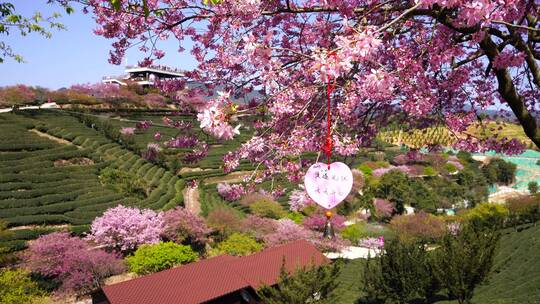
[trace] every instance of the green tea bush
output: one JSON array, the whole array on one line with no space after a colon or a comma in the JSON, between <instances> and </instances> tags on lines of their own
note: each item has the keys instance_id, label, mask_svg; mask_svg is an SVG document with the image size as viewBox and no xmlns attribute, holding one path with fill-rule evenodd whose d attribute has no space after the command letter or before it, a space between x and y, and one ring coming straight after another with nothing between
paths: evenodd
<instances>
[{"instance_id":1,"label":"green tea bush","mask_svg":"<svg viewBox=\"0 0 540 304\"><path fill-rule=\"evenodd\" d=\"M161 243L150 245L146 244L139 247L132 256L126 258L130 271L140 274L148 274L164 270L178 265L192 262L197 260L198 256L197 253L192 250L190 246L177 244L173 242L159 242Z\"/></svg>"},{"instance_id":2,"label":"green tea bush","mask_svg":"<svg viewBox=\"0 0 540 304\"><path fill-rule=\"evenodd\" d=\"M276 219L278 219L286 216L286 212L282 206L278 203L272 200L267 199L263 199L252 203L249 207L252 212L253 213L262 217L266 217Z\"/></svg>"},{"instance_id":3,"label":"green tea bush","mask_svg":"<svg viewBox=\"0 0 540 304\"><path fill-rule=\"evenodd\" d=\"M99 179L102 184L110 186L123 194L137 197L142 198L146 197L146 190L148 186L146 184L143 180L127 172L112 168L109 167L102 170Z\"/></svg>"},{"instance_id":4,"label":"green tea bush","mask_svg":"<svg viewBox=\"0 0 540 304\"><path fill-rule=\"evenodd\" d=\"M423 170L423 174L429 176L433 176L437 175L438 172L432 167L430 166L426 166Z\"/></svg>"},{"instance_id":5,"label":"green tea bush","mask_svg":"<svg viewBox=\"0 0 540 304\"><path fill-rule=\"evenodd\" d=\"M222 242L219 243L213 252L213 254L227 254L235 256L242 256L251 254L256 252L262 250L263 246L259 243L252 237L248 235L239 233L233 233Z\"/></svg>"},{"instance_id":6,"label":"green tea bush","mask_svg":"<svg viewBox=\"0 0 540 304\"><path fill-rule=\"evenodd\" d=\"M27 271L20 269L4 269L0 271L0 304L20 304L45 303L45 292L39 288L38 283L32 280L29 273Z\"/></svg>"}]
</instances>

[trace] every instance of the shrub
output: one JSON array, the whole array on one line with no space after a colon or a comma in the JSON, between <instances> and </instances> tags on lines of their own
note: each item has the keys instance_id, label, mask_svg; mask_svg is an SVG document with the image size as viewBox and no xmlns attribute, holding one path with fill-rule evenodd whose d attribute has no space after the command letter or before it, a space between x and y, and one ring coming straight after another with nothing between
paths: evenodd
<instances>
[{"instance_id":1,"label":"shrub","mask_svg":"<svg viewBox=\"0 0 540 304\"><path fill-rule=\"evenodd\" d=\"M487 203L483 203L476 206L472 209L465 213L465 219L474 224L485 227L498 228L502 227L506 218L509 214L509 210L506 206L498 204Z\"/></svg>"},{"instance_id":2,"label":"shrub","mask_svg":"<svg viewBox=\"0 0 540 304\"><path fill-rule=\"evenodd\" d=\"M97 218L92 222L90 232L88 239L92 240L99 244L125 252L133 250L138 246L144 244L151 244L159 242L164 225L162 214L148 209L141 210L137 208L124 207L122 204L107 210L102 216Z\"/></svg>"},{"instance_id":3,"label":"shrub","mask_svg":"<svg viewBox=\"0 0 540 304\"><path fill-rule=\"evenodd\" d=\"M286 216L286 212L280 204L272 200L264 199L265 200L260 200L250 205L250 209L253 213L262 217L266 217L276 219L278 219Z\"/></svg>"},{"instance_id":4,"label":"shrub","mask_svg":"<svg viewBox=\"0 0 540 304\"><path fill-rule=\"evenodd\" d=\"M68 233L62 232L57 232L42 236L30 244L28 249L24 255L25 265L33 272L49 278L59 285L59 291L68 293L85 294L90 293L101 286L105 278L122 272L125 269L122 263L115 254L109 253L102 250L91 249L87 243L80 239L75 237L71 237Z\"/></svg>"},{"instance_id":5,"label":"shrub","mask_svg":"<svg viewBox=\"0 0 540 304\"><path fill-rule=\"evenodd\" d=\"M534 194L538 192L538 183L536 181L532 181L528 183L528 189L531 194Z\"/></svg>"},{"instance_id":6,"label":"shrub","mask_svg":"<svg viewBox=\"0 0 540 304\"><path fill-rule=\"evenodd\" d=\"M193 244L199 247L204 247L207 241L207 236L211 231L202 218L196 215L187 209L180 207L163 212L164 229L161 235L168 239L180 243Z\"/></svg>"},{"instance_id":7,"label":"shrub","mask_svg":"<svg viewBox=\"0 0 540 304\"><path fill-rule=\"evenodd\" d=\"M530 195L528 196L523 196L507 200L506 205L509 211L509 218L511 222L515 226L525 223L533 223L540 220L540 201L538 197Z\"/></svg>"},{"instance_id":8,"label":"shrub","mask_svg":"<svg viewBox=\"0 0 540 304\"><path fill-rule=\"evenodd\" d=\"M364 164L360 164L362 165L357 166L357 169L361 171L364 175L369 176L371 176L372 175L373 169L368 166Z\"/></svg>"},{"instance_id":9,"label":"shrub","mask_svg":"<svg viewBox=\"0 0 540 304\"><path fill-rule=\"evenodd\" d=\"M446 227L443 221L436 216L420 211L421 212L411 215L401 215L394 217L390 223L390 226L402 241L413 241L418 240L426 242L433 241L443 236L446 230Z\"/></svg>"},{"instance_id":10,"label":"shrub","mask_svg":"<svg viewBox=\"0 0 540 304\"><path fill-rule=\"evenodd\" d=\"M143 245L138 248L132 256L126 258L130 271L140 274L148 274L168 269L177 265L189 263L195 261L198 256L191 248L190 246L177 244L172 242L160 242L160 243L149 245Z\"/></svg>"},{"instance_id":11,"label":"shrub","mask_svg":"<svg viewBox=\"0 0 540 304\"><path fill-rule=\"evenodd\" d=\"M225 238L234 232L238 232L240 228L241 222L241 218L238 212L230 208L222 207L210 211L207 217L207 225L211 228L219 233L222 238Z\"/></svg>"},{"instance_id":12,"label":"shrub","mask_svg":"<svg viewBox=\"0 0 540 304\"><path fill-rule=\"evenodd\" d=\"M216 248L214 254L227 254L235 256L242 256L251 254L260 251L264 247L253 238L251 236L239 233L233 233L222 242L219 243Z\"/></svg>"},{"instance_id":13,"label":"shrub","mask_svg":"<svg viewBox=\"0 0 540 304\"><path fill-rule=\"evenodd\" d=\"M302 213L298 212L289 212L286 217L289 219L293 220L296 224L302 224L303 220L305 217Z\"/></svg>"},{"instance_id":14,"label":"shrub","mask_svg":"<svg viewBox=\"0 0 540 304\"><path fill-rule=\"evenodd\" d=\"M445 171L449 173L453 173L458 171L455 165L449 162L447 163L446 163L443 167Z\"/></svg>"},{"instance_id":15,"label":"shrub","mask_svg":"<svg viewBox=\"0 0 540 304\"><path fill-rule=\"evenodd\" d=\"M265 193L257 192L253 192L255 193L250 193L246 195L240 200L240 204L244 205L245 206L249 206L254 203L260 200L271 200L273 199L271 195Z\"/></svg>"},{"instance_id":16,"label":"shrub","mask_svg":"<svg viewBox=\"0 0 540 304\"><path fill-rule=\"evenodd\" d=\"M267 218L263 218L255 215L248 215L244 220L243 218L240 229L241 232L252 236L258 240L262 240L265 235L275 232L276 228L276 221L272 219Z\"/></svg>"},{"instance_id":17,"label":"shrub","mask_svg":"<svg viewBox=\"0 0 540 304\"><path fill-rule=\"evenodd\" d=\"M16 269L12 270L8 269L0 270L0 304L20 304L43 303L44 292L41 290L36 282L32 281L27 271L20 269Z\"/></svg>"},{"instance_id":18,"label":"shrub","mask_svg":"<svg viewBox=\"0 0 540 304\"><path fill-rule=\"evenodd\" d=\"M343 238L346 239L350 241L354 244L358 244L359 240L367 236L366 227L366 223L362 221L363 222L357 222L352 225L346 226L340 233Z\"/></svg>"},{"instance_id":19,"label":"shrub","mask_svg":"<svg viewBox=\"0 0 540 304\"><path fill-rule=\"evenodd\" d=\"M437 171L432 167L430 166L426 166L423 171L423 174L429 176L433 176L437 175Z\"/></svg>"}]
</instances>

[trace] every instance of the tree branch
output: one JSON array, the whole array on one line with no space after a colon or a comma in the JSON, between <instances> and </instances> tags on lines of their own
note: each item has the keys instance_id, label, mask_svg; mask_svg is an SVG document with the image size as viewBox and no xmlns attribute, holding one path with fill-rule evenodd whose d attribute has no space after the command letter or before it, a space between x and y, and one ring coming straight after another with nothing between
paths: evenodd
<instances>
[{"instance_id":1,"label":"tree branch","mask_svg":"<svg viewBox=\"0 0 540 304\"><path fill-rule=\"evenodd\" d=\"M519 95L510 75L507 69L495 68L494 71L498 81L498 91L501 95L504 101L508 104L522 126L524 131L529 138L534 142L537 147L540 147L540 130L538 127L536 120L527 109L524 103L523 97ZM480 43L480 45L491 62L493 62L499 53L497 46L493 41L489 35L486 35Z\"/></svg>"}]
</instances>

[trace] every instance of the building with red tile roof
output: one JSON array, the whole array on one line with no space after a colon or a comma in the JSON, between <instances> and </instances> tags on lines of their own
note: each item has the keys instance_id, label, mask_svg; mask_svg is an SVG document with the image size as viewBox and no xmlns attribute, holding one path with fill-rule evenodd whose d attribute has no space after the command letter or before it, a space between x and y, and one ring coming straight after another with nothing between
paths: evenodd
<instances>
[{"instance_id":1,"label":"building with red tile roof","mask_svg":"<svg viewBox=\"0 0 540 304\"><path fill-rule=\"evenodd\" d=\"M94 303L107 304L148 304L152 303L169 304L221 303L226 304L256 303L254 291L264 285L273 285L277 283L283 262L287 271L292 272L300 267L326 264L330 261L309 242L304 240L300 240L280 246L266 249L262 251L248 256L238 257L227 255L222 255L197 262L177 267L146 276L104 287L101 294L94 297Z\"/></svg>"}]
</instances>

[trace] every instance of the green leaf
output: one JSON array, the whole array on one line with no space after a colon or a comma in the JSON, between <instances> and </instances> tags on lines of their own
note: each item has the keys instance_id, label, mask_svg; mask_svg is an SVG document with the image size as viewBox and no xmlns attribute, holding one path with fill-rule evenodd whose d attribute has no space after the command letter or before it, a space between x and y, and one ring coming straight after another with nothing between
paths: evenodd
<instances>
[{"instance_id":1,"label":"green leaf","mask_svg":"<svg viewBox=\"0 0 540 304\"><path fill-rule=\"evenodd\" d=\"M117 11L119 11L121 8L121 0L110 0L111 2L112 7Z\"/></svg>"}]
</instances>

